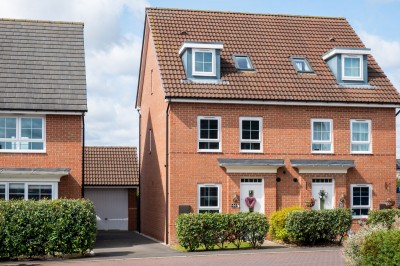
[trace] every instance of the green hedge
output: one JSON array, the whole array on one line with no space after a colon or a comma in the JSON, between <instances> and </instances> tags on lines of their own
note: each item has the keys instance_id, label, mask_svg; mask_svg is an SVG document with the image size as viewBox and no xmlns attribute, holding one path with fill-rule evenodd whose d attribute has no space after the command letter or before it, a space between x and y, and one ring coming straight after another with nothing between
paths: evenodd
<instances>
[{"instance_id":1,"label":"green hedge","mask_svg":"<svg viewBox=\"0 0 400 266\"><path fill-rule=\"evenodd\" d=\"M286 242L289 241L289 237L287 231L285 227L287 218L287 215L291 212L301 210L303 210L303 208L294 206L295 207L292 207L284 208L278 211L273 212L270 217L270 225L269 234L272 239L277 240L281 240Z\"/></svg>"},{"instance_id":2,"label":"green hedge","mask_svg":"<svg viewBox=\"0 0 400 266\"><path fill-rule=\"evenodd\" d=\"M374 232L370 235L366 237L362 244L361 251L362 258L361 261L361 265L374 265L379 266L400 265L400 230L386 230Z\"/></svg>"},{"instance_id":3,"label":"green hedge","mask_svg":"<svg viewBox=\"0 0 400 266\"><path fill-rule=\"evenodd\" d=\"M400 217L400 210L398 209L387 209L383 210L373 210L369 211L368 222L368 224L375 225L381 224L389 228L391 227L395 220L395 216Z\"/></svg>"},{"instance_id":4,"label":"green hedge","mask_svg":"<svg viewBox=\"0 0 400 266\"><path fill-rule=\"evenodd\" d=\"M49 255L61 255L77 253L83 254L92 249L95 241L96 233L96 217L93 204L89 201L85 200L73 200L59 199L61 200L19 201L0 201L0 258L7 258L30 257Z\"/></svg>"},{"instance_id":5,"label":"green hedge","mask_svg":"<svg viewBox=\"0 0 400 266\"><path fill-rule=\"evenodd\" d=\"M307 210L292 212L287 215L286 228L290 241L300 244L315 244L319 242L325 242L339 239L339 244L340 244L344 236L350 228L352 223L352 216L350 210L346 209L334 209L332 210Z\"/></svg>"},{"instance_id":6,"label":"green hedge","mask_svg":"<svg viewBox=\"0 0 400 266\"><path fill-rule=\"evenodd\" d=\"M195 250L203 245L206 250L212 249L216 246L223 248L226 243L233 243L238 249L242 242L249 242L253 248L257 247L263 243L269 227L267 219L265 215L258 213L241 213L231 214L213 213L195 214L182 214L177 218L176 225L178 239L181 246L191 251Z\"/></svg>"}]
</instances>

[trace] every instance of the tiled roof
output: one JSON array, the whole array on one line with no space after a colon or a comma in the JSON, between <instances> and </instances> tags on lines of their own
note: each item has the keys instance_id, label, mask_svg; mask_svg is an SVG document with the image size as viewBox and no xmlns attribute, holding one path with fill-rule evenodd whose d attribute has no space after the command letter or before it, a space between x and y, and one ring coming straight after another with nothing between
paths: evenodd
<instances>
[{"instance_id":1,"label":"tiled roof","mask_svg":"<svg viewBox=\"0 0 400 266\"><path fill-rule=\"evenodd\" d=\"M84 163L85 171L84 184L87 186L126 186L139 185L139 170L137 153L137 149L134 147L85 147L85 165Z\"/></svg>"},{"instance_id":2,"label":"tiled roof","mask_svg":"<svg viewBox=\"0 0 400 266\"><path fill-rule=\"evenodd\" d=\"M346 102L361 103L400 103L400 96L371 55L368 55L368 69L369 83L375 88L344 88L339 86L334 76L321 56L333 48L366 48L345 18L258 14L171 9L147 8L148 21L155 46L166 97L250 100ZM224 47L221 53L221 79L228 82L216 84L194 84L186 81L185 72L178 51L184 41L201 42L223 42ZM232 54L249 54L256 71L253 73L236 71L232 58ZM297 74L289 58L291 56L303 56L307 58L316 74Z\"/></svg>"},{"instance_id":3,"label":"tiled roof","mask_svg":"<svg viewBox=\"0 0 400 266\"><path fill-rule=\"evenodd\" d=\"M0 109L7 110L77 111L82 112L87 110L85 66L83 24L79 23L0 19Z\"/></svg>"}]
</instances>

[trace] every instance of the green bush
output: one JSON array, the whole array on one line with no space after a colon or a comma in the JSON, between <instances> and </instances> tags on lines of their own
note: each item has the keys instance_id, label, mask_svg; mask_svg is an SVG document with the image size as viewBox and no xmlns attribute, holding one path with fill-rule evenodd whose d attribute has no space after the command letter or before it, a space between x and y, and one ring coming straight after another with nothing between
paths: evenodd
<instances>
[{"instance_id":1,"label":"green bush","mask_svg":"<svg viewBox=\"0 0 400 266\"><path fill-rule=\"evenodd\" d=\"M349 209L334 209L332 210L307 210L292 212L287 215L287 219L285 227L288 233L289 239L292 242L300 244L315 244L321 242L333 241L339 238L339 244L343 237L350 228L352 223L352 217Z\"/></svg>"},{"instance_id":2,"label":"green bush","mask_svg":"<svg viewBox=\"0 0 400 266\"><path fill-rule=\"evenodd\" d=\"M287 217L287 215L291 212L296 211L304 209L303 208L295 206L293 207L284 208L278 211L273 212L270 217L270 227L269 234L272 239L277 240L281 240L286 242L289 240L288 237L287 229L285 228Z\"/></svg>"},{"instance_id":3,"label":"green bush","mask_svg":"<svg viewBox=\"0 0 400 266\"><path fill-rule=\"evenodd\" d=\"M267 218L264 214L256 213L240 213L232 214L210 213L205 213L203 214L182 214L177 218L176 225L178 240L181 246L191 251L195 250L203 245L206 250L212 249L216 246L223 248L228 242L233 243L238 249L243 242L249 242L251 246L255 248L263 243L269 226Z\"/></svg>"},{"instance_id":4,"label":"green bush","mask_svg":"<svg viewBox=\"0 0 400 266\"><path fill-rule=\"evenodd\" d=\"M362 243L361 252L362 258L361 265L375 265L379 266L400 265L400 230L384 230L374 232L365 238L364 242Z\"/></svg>"},{"instance_id":5,"label":"green bush","mask_svg":"<svg viewBox=\"0 0 400 266\"><path fill-rule=\"evenodd\" d=\"M344 247L343 252L345 259L347 265L352 266L362 266L362 256L361 252L362 246L366 238L373 233L378 231L387 230L387 228L382 225L367 225L360 228L360 230L355 233L351 234L348 239L344 243Z\"/></svg>"},{"instance_id":6,"label":"green bush","mask_svg":"<svg viewBox=\"0 0 400 266\"><path fill-rule=\"evenodd\" d=\"M2 229L0 235L0 257L7 258L28 257L41 256L49 254L54 255L60 255L78 253L83 254L93 248L96 235L96 218L93 204L89 201L85 200L61 200L19 201L0 201L0 226Z\"/></svg>"},{"instance_id":7,"label":"green bush","mask_svg":"<svg viewBox=\"0 0 400 266\"><path fill-rule=\"evenodd\" d=\"M376 225L381 224L389 228L393 225L396 216L400 218L400 210L396 209L387 209L383 210L373 210L369 211L368 222L368 223L372 225Z\"/></svg>"}]
</instances>

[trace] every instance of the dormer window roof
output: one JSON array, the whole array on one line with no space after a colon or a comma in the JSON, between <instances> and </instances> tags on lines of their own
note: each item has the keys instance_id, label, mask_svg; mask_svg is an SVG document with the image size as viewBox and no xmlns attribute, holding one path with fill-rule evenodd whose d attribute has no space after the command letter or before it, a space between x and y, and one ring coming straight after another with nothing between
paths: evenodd
<instances>
[{"instance_id":1,"label":"dormer window roof","mask_svg":"<svg viewBox=\"0 0 400 266\"><path fill-rule=\"evenodd\" d=\"M292 57L290 58L295 69L297 73L314 73L314 72L309 63L307 59L303 57Z\"/></svg>"},{"instance_id":2,"label":"dormer window roof","mask_svg":"<svg viewBox=\"0 0 400 266\"><path fill-rule=\"evenodd\" d=\"M254 68L250 59L248 55L233 55L233 59L235 64L236 69L243 71L253 71L254 69Z\"/></svg>"},{"instance_id":3,"label":"dormer window roof","mask_svg":"<svg viewBox=\"0 0 400 266\"><path fill-rule=\"evenodd\" d=\"M195 42L185 41L181 46L179 50L179 55L181 56L188 48L201 49L205 49L222 50L223 48L223 43L221 42Z\"/></svg>"},{"instance_id":4,"label":"dormer window roof","mask_svg":"<svg viewBox=\"0 0 400 266\"><path fill-rule=\"evenodd\" d=\"M345 54L362 55L366 55L371 54L371 49L367 48L333 48L322 56L323 60L325 60L325 61L338 54Z\"/></svg>"}]
</instances>

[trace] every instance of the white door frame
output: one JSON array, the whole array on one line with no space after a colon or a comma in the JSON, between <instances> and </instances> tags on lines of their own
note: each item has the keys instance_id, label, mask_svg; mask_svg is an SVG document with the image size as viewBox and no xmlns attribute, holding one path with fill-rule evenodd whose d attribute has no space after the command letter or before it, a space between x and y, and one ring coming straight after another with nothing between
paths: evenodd
<instances>
[{"instance_id":1,"label":"white door frame","mask_svg":"<svg viewBox=\"0 0 400 266\"><path fill-rule=\"evenodd\" d=\"M246 184L257 185L261 186L262 190L262 204L260 201L260 207L261 205L260 212L261 213L265 214L265 195L264 182L264 178L262 177L241 177L240 182L240 200L241 206L240 211L242 211L242 206L244 203L244 199L249 195L243 195L242 192L242 184ZM261 182L253 182L255 183L249 182L242 182L242 179L261 179ZM247 206L246 207L247 209Z\"/></svg>"},{"instance_id":2,"label":"white door frame","mask_svg":"<svg viewBox=\"0 0 400 266\"><path fill-rule=\"evenodd\" d=\"M321 180L322 179L332 179L332 182L312 182L311 191L313 190L314 184L325 184L328 188L328 186L332 187L332 207L333 209L336 208L335 203L335 179L332 177L314 177L313 180L317 179ZM319 201L319 196L318 198L314 198L318 201Z\"/></svg>"}]
</instances>

